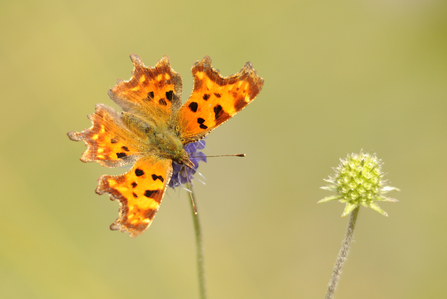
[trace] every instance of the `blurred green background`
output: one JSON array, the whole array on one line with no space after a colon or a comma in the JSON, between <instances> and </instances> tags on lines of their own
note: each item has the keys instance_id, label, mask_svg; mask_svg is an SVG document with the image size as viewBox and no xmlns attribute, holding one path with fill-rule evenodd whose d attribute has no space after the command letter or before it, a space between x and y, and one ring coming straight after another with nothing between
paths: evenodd
<instances>
[{"instance_id":1,"label":"blurred green background","mask_svg":"<svg viewBox=\"0 0 447 299\"><path fill-rule=\"evenodd\" d=\"M197 203L203 229L208 298L323 298L348 220L340 216L345 205L335 202L319 205L315 202L331 193L318 188L348 152L375 151L383 161L389 183L403 191L389 194L401 202L380 204L390 217L386 218L369 209L361 209L352 249L335 296L339 298L444 298L447 288L446 188L447 144L447 1L438 0L246 1L1 1L0 6L0 86L2 93L0 176L1 199L0 220L0 298L198 298L194 238L188 197L184 190L169 190L151 228L136 239L107 228L117 217L118 204L94 193L99 175L124 173L125 169L108 169L78 161L85 145L69 141L65 132L91 127L87 115L93 112L96 102L116 107L106 95L118 78L129 79L132 66L128 54L137 53L149 67L164 55L170 56L172 67L183 76L183 102L192 88L191 64L208 54L224 77L239 71L248 60L266 81L261 94L247 109L208 136L206 155L246 153L248 158L218 158L200 166L200 171L206 178L206 186L196 182Z\"/></svg>"}]
</instances>

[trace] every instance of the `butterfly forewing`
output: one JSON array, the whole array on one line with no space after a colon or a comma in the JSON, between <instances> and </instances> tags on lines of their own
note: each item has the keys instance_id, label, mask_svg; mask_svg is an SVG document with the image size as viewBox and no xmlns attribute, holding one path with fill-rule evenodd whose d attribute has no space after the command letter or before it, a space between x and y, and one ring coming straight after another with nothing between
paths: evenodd
<instances>
[{"instance_id":1,"label":"butterfly forewing","mask_svg":"<svg viewBox=\"0 0 447 299\"><path fill-rule=\"evenodd\" d=\"M138 55L131 55L131 59L134 65L134 69L130 81L125 81L119 80L117 84L109 90L109 95L124 111L133 113L150 119L154 121L167 121L173 111L177 111L181 104L182 81L180 75L171 68L169 58L165 56L157 62L156 67L146 67Z\"/></svg>"},{"instance_id":2,"label":"butterfly forewing","mask_svg":"<svg viewBox=\"0 0 447 299\"><path fill-rule=\"evenodd\" d=\"M180 135L184 144L196 141L202 138L214 129L232 117L240 111L254 99L262 89L264 80L258 76L249 61L240 72L228 77L222 77L218 71L212 68L210 57L206 57L200 61L197 61L192 68L192 72L194 79L194 87L189 99L179 110L178 119L180 131Z\"/></svg>"}]
</instances>

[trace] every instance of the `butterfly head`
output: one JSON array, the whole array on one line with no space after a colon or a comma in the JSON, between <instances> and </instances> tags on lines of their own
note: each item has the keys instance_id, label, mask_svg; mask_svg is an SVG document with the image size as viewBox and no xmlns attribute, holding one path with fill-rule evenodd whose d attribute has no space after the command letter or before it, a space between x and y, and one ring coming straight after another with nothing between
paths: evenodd
<instances>
[{"instance_id":1,"label":"butterfly head","mask_svg":"<svg viewBox=\"0 0 447 299\"><path fill-rule=\"evenodd\" d=\"M189 155L188 158L185 160L181 161L180 165L181 164L183 164L192 170L195 170L196 168L194 164L189 158Z\"/></svg>"}]
</instances>

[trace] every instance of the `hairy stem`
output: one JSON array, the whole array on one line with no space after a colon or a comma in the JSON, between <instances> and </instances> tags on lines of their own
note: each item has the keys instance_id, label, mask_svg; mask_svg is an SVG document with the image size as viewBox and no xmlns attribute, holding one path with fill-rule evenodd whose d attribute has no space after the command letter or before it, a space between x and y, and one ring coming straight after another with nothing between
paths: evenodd
<instances>
[{"instance_id":1,"label":"hairy stem","mask_svg":"<svg viewBox=\"0 0 447 299\"><path fill-rule=\"evenodd\" d=\"M199 219L195 204L194 198L194 194L192 186L188 181L187 188L192 191L190 193L191 205L192 215L194 226L196 242L196 246L197 254L196 252L197 264L198 275L199 291L200 299L207 299L206 292L206 287L204 271L203 247L202 241L201 230Z\"/></svg>"},{"instance_id":2,"label":"hairy stem","mask_svg":"<svg viewBox=\"0 0 447 299\"><path fill-rule=\"evenodd\" d=\"M347 258L348 253L351 245L353 235L356 222L359 211L359 206L351 212L350 218L347 229L346 234L335 265L333 271L332 276L329 283L327 293L325 299L332 299L341 273L342 268Z\"/></svg>"}]
</instances>

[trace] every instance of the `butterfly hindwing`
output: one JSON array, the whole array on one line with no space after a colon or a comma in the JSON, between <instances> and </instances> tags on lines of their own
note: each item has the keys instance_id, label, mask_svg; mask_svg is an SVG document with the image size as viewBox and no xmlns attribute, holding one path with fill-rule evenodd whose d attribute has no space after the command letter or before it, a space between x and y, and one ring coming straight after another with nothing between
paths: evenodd
<instances>
[{"instance_id":1,"label":"butterfly hindwing","mask_svg":"<svg viewBox=\"0 0 447 299\"><path fill-rule=\"evenodd\" d=\"M134 162L146 149L145 145L137 141L138 138L124 126L121 120L121 116L111 108L101 104L96 105L95 113L88 116L92 123L92 127L81 132L69 132L68 135L71 140L78 141L83 140L88 147L81 158L81 162L89 162L96 161L106 167L116 167L126 165Z\"/></svg>"},{"instance_id":2,"label":"butterfly hindwing","mask_svg":"<svg viewBox=\"0 0 447 299\"><path fill-rule=\"evenodd\" d=\"M202 138L214 129L232 117L240 111L256 97L263 87L264 80L258 76L249 61L241 71L228 77L222 77L219 72L212 67L210 58L207 56L201 60L195 63L192 68L192 72L194 79L194 87L189 99L180 109L178 115L178 120L181 138L184 144L196 141Z\"/></svg>"},{"instance_id":3,"label":"butterfly hindwing","mask_svg":"<svg viewBox=\"0 0 447 299\"><path fill-rule=\"evenodd\" d=\"M98 180L98 186L96 190L97 194L109 193L111 200L119 201L120 205L119 218L109 227L113 230L118 230L129 233L132 237L136 237L147 229L150 225L159 208L162 199L172 174L172 161L168 159L164 159L153 156L147 156L137 161L130 171L122 175L115 176L105 175Z\"/></svg>"}]
</instances>

